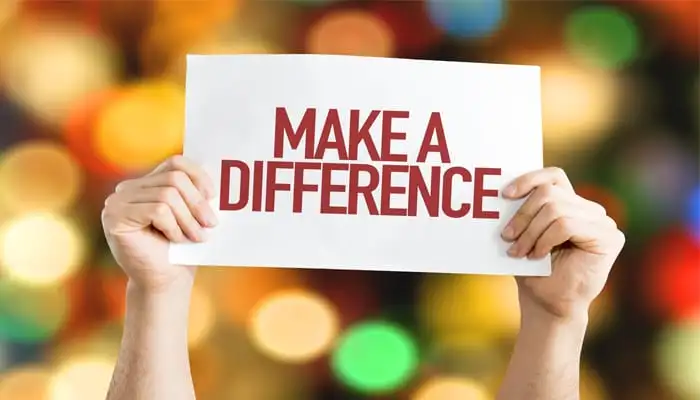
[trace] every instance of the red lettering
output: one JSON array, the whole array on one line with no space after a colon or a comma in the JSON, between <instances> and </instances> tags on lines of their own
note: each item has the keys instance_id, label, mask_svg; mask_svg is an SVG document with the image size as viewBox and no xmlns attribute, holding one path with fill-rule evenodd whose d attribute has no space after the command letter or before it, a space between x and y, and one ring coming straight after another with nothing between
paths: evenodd
<instances>
[{"instance_id":1,"label":"red lettering","mask_svg":"<svg viewBox=\"0 0 700 400\"><path fill-rule=\"evenodd\" d=\"M471 182L472 177L469 171L462 167L451 167L445 171L443 179L443 185L442 210L445 215L452 218L460 218L466 216L469 212L471 207L469 203L464 203L457 209L452 209L452 198L453 180L455 175L458 175L462 177L463 182Z\"/></svg>"},{"instance_id":2,"label":"red lettering","mask_svg":"<svg viewBox=\"0 0 700 400\"><path fill-rule=\"evenodd\" d=\"M391 186L391 177L392 173L405 173L409 170L408 165L390 165L384 165L382 169L381 196L381 215L392 216L404 216L407 214L407 210L403 208L391 208L391 194L406 194L406 187Z\"/></svg>"},{"instance_id":3,"label":"red lettering","mask_svg":"<svg viewBox=\"0 0 700 400\"><path fill-rule=\"evenodd\" d=\"M359 110L351 110L350 115L349 148L348 154L350 160L358 160L358 148L361 142L363 142L372 161L381 161L380 157L371 135L370 129L377 119L380 113L381 112L373 109L364 121L362 125L360 125L360 117Z\"/></svg>"},{"instance_id":4,"label":"red lettering","mask_svg":"<svg viewBox=\"0 0 700 400\"><path fill-rule=\"evenodd\" d=\"M440 153L441 163L449 163L451 162L446 140L441 116L439 112L433 112L431 115L427 125L425 134L417 158L416 162L425 162L428 153L433 152ZM437 137L437 144L432 144L433 136Z\"/></svg>"},{"instance_id":5,"label":"red lettering","mask_svg":"<svg viewBox=\"0 0 700 400\"><path fill-rule=\"evenodd\" d=\"M484 176L489 175L501 176L501 168L476 168L475 171L474 194L474 207L473 218L491 219L499 219L499 211L483 211L483 197L498 197L498 190L492 189L484 189Z\"/></svg>"},{"instance_id":6,"label":"red lettering","mask_svg":"<svg viewBox=\"0 0 700 400\"><path fill-rule=\"evenodd\" d=\"M276 108L275 123L274 154L274 158L283 158L284 138L286 137L292 149L298 149L303 137L305 140L305 158L310 159L314 158L316 112L316 108L307 108L296 130L292 126L286 108L282 107Z\"/></svg>"},{"instance_id":7,"label":"red lettering","mask_svg":"<svg viewBox=\"0 0 700 400\"><path fill-rule=\"evenodd\" d=\"M249 192L249 182L250 172L246 163L238 160L221 160L221 181L220 202L219 209L227 211L237 211L242 209L247 205ZM234 203L230 203L230 192L231 170L233 168L238 168L240 172L240 188L238 201Z\"/></svg>"},{"instance_id":8,"label":"red lettering","mask_svg":"<svg viewBox=\"0 0 700 400\"><path fill-rule=\"evenodd\" d=\"M275 195L277 191L291 191L291 185L287 183L277 183L277 169L293 169L293 162L277 161L269 161L267 167L266 185L265 204L265 212L273 212L275 207Z\"/></svg>"},{"instance_id":9,"label":"red lettering","mask_svg":"<svg viewBox=\"0 0 700 400\"><path fill-rule=\"evenodd\" d=\"M384 111L382 115L382 136L381 159L385 162L407 162L407 154L396 154L391 152L391 144L392 140L406 140L406 132L395 132L392 128L392 123L394 119L398 119L400 118L405 119L409 117L409 111Z\"/></svg>"},{"instance_id":10,"label":"red lettering","mask_svg":"<svg viewBox=\"0 0 700 400\"><path fill-rule=\"evenodd\" d=\"M407 216L417 216L417 207L419 192L430 217L438 217L439 212L440 182L441 166L435 166L431 167L431 182L429 190L419 166L410 166L408 188L408 203Z\"/></svg>"},{"instance_id":11,"label":"red lettering","mask_svg":"<svg viewBox=\"0 0 700 400\"><path fill-rule=\"evenodd\" d=\"M321 170L321 163L297 162L294 165L294 177L293 200L293 213L302 213L303 192L318 192L319 186L315 184L304 184L304 172L308 170Z\"/></svg>"},{"instance_id":12,"label":"red lettering","mask_svg":"<svg viewBox=\"0 0 700 400\"><path fill-rule=\"evenodd\" d=\"M347 208L344 206L331 206L331 193L342 193L346 191L345 185L332 184L332 171L347 171L349 168L349 164L331 163L323 163L321 182L321 203L320 210L321 214L347 214Z\"/></svg>"},{"instance_id":13,"label":"red lettering","mask_svg":"<svg viewBox=\"0 0 700 400\"><path fill-rule=\"evenodd\" d=\"M323 159L327 150L331 149L335 149L337 152L340 160L348 160L345 141L344 140L340 121L337 109L330 109L324 124L314 158L317 159ZM333 135L333 140L331 140L331 135Z\"/></svg>"},{"instance_id":14,"label":"red lettering","mask_svg":"<svg viewBox=\"0 0 700 400\"><path fill-rule=\"evenodd\" d=\"M367 208L370 215L379 215L378 208L372 193L378 186L380 178L379 173L374 166L366 164L350 164L348 199L348 214L356 215L358 210L358 203L360 194L364 197ZM360 172L366 172L369 176L369 183L363 186L359 182Z\"/></svg>"},{"instance_id":15,"label":"red lettering","mask_svg":"<svg viewBox=\"0 0 700 400\"><path fill-rule=\"evenodd\" d=\"M259 212L262 208L263 171L264 163L263 161L254 161L253 178L253 184L252 207L252 211Z\"/></svg>"}]
</instances>

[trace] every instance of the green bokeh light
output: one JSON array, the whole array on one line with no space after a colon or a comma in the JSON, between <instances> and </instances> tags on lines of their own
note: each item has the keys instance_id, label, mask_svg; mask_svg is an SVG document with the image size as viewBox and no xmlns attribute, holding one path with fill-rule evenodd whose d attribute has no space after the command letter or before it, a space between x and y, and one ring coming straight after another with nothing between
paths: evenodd
<instances>
[{"instance_id":1,"label":"green bokeh light","mask_svg":"<svg viewBox=\"0 0 700 400\"><path fill-rule=\"evenodd\" d=\"M68 318L69 306L68 295L63 287L59 286L43 288L28 287L4 280L0 280L0 340L30 343L45 341L55 335Z\"/></svg>"},{"instance_id":2,"label":"green bokeh light","mask_svg":"<svg viewBox=\"0 0 700 400\"><path fill-rule=\"evenodd\" d=\"M350 328L341 339L332 357L332 363L333 369L338 379L350 387L363 393L382 394L389 393L402 386L411 378L417 367L418 361L418 349L410 334L397 325L386 322L374 321L360 324Z\"/></svg>"},{"instance_id":3,"label":"green bokeh light","mask_svg":"<svg viewBox=\"0 0 700 400\"><path fill-rule=\"evenodd\" d=\"M592 66L610 69L617 69L622 68L636 59L639 54L640 48L639 30L632 18L627 14L614 7L608 6L593 6L584 8L573 13L568 19L566 25L566 45L571 54L582 62Z\"/></svg>"}]
</instances>

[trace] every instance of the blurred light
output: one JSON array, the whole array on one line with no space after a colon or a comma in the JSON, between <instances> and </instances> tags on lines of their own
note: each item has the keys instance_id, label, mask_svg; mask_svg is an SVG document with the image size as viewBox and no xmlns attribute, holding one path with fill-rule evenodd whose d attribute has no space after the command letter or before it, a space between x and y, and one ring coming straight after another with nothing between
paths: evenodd
<instances>
[{"instance_id":1,"label":"blurred light","mask_svg":"<svg viewBox=\"0 0 700 400\"><path fill-rule=\"evenodd\" d=\"M481 337L490 338L510 338L517 333L520 323L520 316L516 284L512 277L500 276L470 275L436 275L428 278L425 282L420 296L419 315L421 321L431 334L435 335L438 343L460 345L460 341Z\"/></svg>"},{"instance_id":2,"label":"blurred light","mask_svg":"<svg viewBox=\"0 0 700 400\"><path fill-rule=\"evenodd\" d=\"M48 141L27 141L8 150L0 161L0 200L10 211L21 212L40 210L53 211L61 211L71 206L80 192L83 181L82 171L79 166L62 145Z\"/></svg>"},{"instance_id":3,"label":"blurred light","mask_svg":"<svg viewBox=\"0 0 700 400\"><path fill-rule=\"evenodd\" d=\"M576 59L591 66L616 69L622 68L636 59L639 53L640 43L638 28L630 16L617 8L609 6L589 6L573 12L566 21L566 44L569 50Z\"/></svg>"},{"instance_id":4,"label":"blurred light","mask_svg":"<svg viewBox=\"0 0 700 400\"><path fill-rule=\"evenodd\" d=\"M46 122L59 125L75 102L91 92L102 90L115 82L117 75L116 66L120 65L116 57L116 53L109 42L93 33L82 30L74 25L43 21L18 31L7 53L0 59L0 63L4 68L4 79L11 95L31 112Z\"/></svg>"},{"instance_id":5,"label":"blurred light","mask_svg":"<svg viewBox=\"0 0 700 400\"><path fill-rule=\"evenodd\" d=\"M307 53L326 54L338 54L383 57L393 56L395 49L395 39L394 34L386 23L375 15L369 12L360 10L338 10L325 15L311 26L306 38L306 49Z\"/></svg>"},{"instance_id":6,"label":"blurred light","mask_svg":"<svg viewBox=\"0 0 700 400\"><path fill-rule=\"evenodd\" d=\"M625 205L613 192L602 186L592 184L584 183L582 184L576 184L576 193L580 196L586 199L597 203L601 205L605 208L607 213L617 224L621 229L624 228L627 219Z\"/></svg>"},{"instance_id":7,"label":"blurred light","mask_svg":"<svg viewBox=\"0 0 700 400\"><path fill-rule=\"evenodd\" d=\"M11 20L15 15L17 11L19 3L19 0L3 0L0 4L0 29L2 29L7 21Z\"/></svg>"},{"instance_id":8,"label":"blurred light","mask_svg":"<svg viewBox=\"0 0 700 400\"><path fill-rule=\"evenodd\" d=\"M646 273L645 281L646 303L655 313L663 318L673 321L682 321L687 319L700 317L700 265L700 243L686 231L680 230L668 232L661 237L653 238L651 250L645 257L648 267L644 269Z\"/></svg>"},{"instance_id":9,"label":"blurred light","mask_svg":"<svg viewBox=\"0 0 700 400\"><path fill-rule=\"evenodd\" d=\"M325 299L315 294L300 290L292 290L273 294L259 304L253 314L249 326L249 333L255 343L261 351L273 358L284 361L298 363L311 361L327 351L338 333L338 318L335 308Z\"/></svg>"},{"instance_id":10,"label":"blurred light","mask_svg":"<svg viewBox=\"0 0 700 400\"><path fill-rule=\"evenodd\" d=\"M580 400L607 400L609 397L606 392L602 380L596 371L585 365L581 366L580 387Z\"/></svg>"},{"instance_id":11,"label":"blurred light","mask_svg":"<svg viewBox=\"0 0 700 400\"><path fill-rule=\"evenodd\" d=\"M449 400L453 399L478 400L488 400L492 398L485 387L481 384L473 380L467 378L453 377L441 377L434 378L425 383L411 398L414 400Z\"/></svg>"},{"instance_id":12,"label":"blurred light","mask_svg":"<svg viewBox=\"0 0 700 400\"><path fill-rule=\"evenodd\" d=\"M442 28L447 33L451 35L468 38L482 37L489 36L499 29L501 23L504 17L506 5L503 0L454 0L450 1L440 0L426 0L427 11L434 24Z\"/></svg>"},{"instance_id":13,"label":"blurred light","mask_svg":"<svg viewBox=\"0 0 700 400\"><path fill-rule=\"evenodd\" d=\"M35 367L24 367L18 369L12 370L0 376L0 399L15 400L13 399L30 400L47 400L48 388L51 375L48 371L43 368Z\"/></svg>"},{"instance_id":14,"label":"blurred light","mask_svg":"<svg viewBox=\"0 0 700 400\"><path fill-rule=\"evenodd\" d=\"M659 374L667 386L671 388L679 398L695 399L700 398L700 320L696 320L680 325L668 326L661 334L656 344L656 366Z\"/></svg>"},{"instance_id":15,"label":"blurred light","mask_svg":"<svg viewBox=\"0 0 700 400\"><path fill-rule=\"evenodd\" d=\"M600 70L586 70L570 64L560 59L546 59L536 63L542 66L541 75L544 139L548 154L571 156L572 151L580 151L595 144L608 134L616 116L620 90L617 79L608 72Z\"/></svg>"},{"instance_id":16,"label":"blurred light","mask_svg":"<svg viewBox=\"0 0 700 400\"><path fill-rule=\"evenodd\" d=\"M213 303L209 293L199 286L195 286L192 291L191 295L189 316L188 339L189 347L194 348L201 344L209 336L215 324L216 316Z\"/></svg>"},{"instance_id":17,"label":"blurred light","mask_svg":"<svg viewBox=\"0 0 700 400\"><path fill-rule=\"evenodd\" d=\"M95 151L109 163L127 172L138 172L150 168L170 155L180 152L182 147L184 115L184 91L180 86L164 81L149 81L126 88L124 92L107 105L98 119L96 128Z\"/></svg>"},{"instance_id":18,"label":"blurred light","mask_svg":"<svg viewBox=\"0 0 700 400\"><path fill-rule=\"evenodd\" d=\"M418 362L418 351L417 346L410 334L399 326L387 322L376 321L362 323L349 328L340 339L332 357L332 367L337 378L348 386L363 393L376 394L384 394L389 393L401 387L411 379L416 370Z\"/></svg>"},{"instance_id":19,"label":"blurred light","mask_svg":"<svg viewBox=\"0 0 700 400\"><path fill-rule=\"evenodd\" d=\"M76 357L67 361L61 365L51 380L49 400L92 400L105 398L109 387L115 364L113 360L95 355L91 356L86 356Z\"/></svg>"},{"instance_id":20,"label":"blurred light","mask_svg":"<svg viewBox=\"0 0 700 400\"><path fill-rule=\"evenodd\" d=\"M502 379L501 372L505 368L501 344L489 338L467 335L448 343L431 340L431 347L423 357L422 364L426 370L438 371L442 374L452 376L468 376L483 382Z\"/></svg>"},{"instance_id":21,"label":"blurred light","mask_svg":"<svg viewBox=\"0 0 700 400\"><path fill-rule=\"evenodd\" d=\"M24 286L4 279L0 281L0 339L16 342L29 343L42 342L51 338L62 328L69 317L70 310L69 297L65 287L61 286L44 287L40 288Z\"/></svg>"},{"instance_id":22,"label":"blurred light","mask_svg":"<svg viewBox=\"0 0 700 400\"><path fill-rule=\"evenodd\" d=\"M251 312L256 305L271 293L298 287L303 283L298 270L291 269L271 268L237 267L233 268L210 269L206 267L198 272L198 281L210 283L209 287L214 291L215 303L230 322L238 325L248 323L251 317Z\"/></svg>"},{"instance_id":23,"label":"blurred light","mask_svg":"<svg viewBox=\"0 0 700 400\"><path fill-rule=\"evenodd\" d=\"M56 215L41 213L24 214L24 215L8 222L0 233L0 266L8 278L30 285L50 285L59 283L77 272L85 252L84 244L76 228L68 220Z\"/></svg>"},{"instance_id":24,"label":"blurred light","mask_svg":"<svg viewBox=\"0 0 700 400\"><path fill-rule=\"evenodd\" d=\"M442 37L443 33L440 28L434 25L427 14L425 8L425 3L421 1L395 2L379 1L381 2L372 2L368 5L368 9L385 22L390 28L396 41L395 46L396 50L395 53L399 54L403 57L419 57L429 51L431 46L437 44Z\"/></svg>"},{"instance_id":25,"label":"blurred light","mask_svg":"<svg viewBox=\"0 0 700 400\"><path fill-rule=\"evenodd\" d=\"M113 166L101 158L95 151L95 131L97 119L105 106L113 101L121 92L115 89L100 93L92 94L81 101L72 109L66 120L64 127L64 136L66 144L71 153L88 172L102 177L111 179L121 176L119 168Z\"/></svg>"},{"instance_id":26,"label":"blurred light","mask_svg":"<svg viewBox=\"0 0 700 400\"><path fill-rule=\"evenodd\" d=\"M696 186L696 187L689 196L687 201L686 212L687 223L691 232L695 235L698 240L700 240L700 186Z\"/></svg>"}]
</instances>

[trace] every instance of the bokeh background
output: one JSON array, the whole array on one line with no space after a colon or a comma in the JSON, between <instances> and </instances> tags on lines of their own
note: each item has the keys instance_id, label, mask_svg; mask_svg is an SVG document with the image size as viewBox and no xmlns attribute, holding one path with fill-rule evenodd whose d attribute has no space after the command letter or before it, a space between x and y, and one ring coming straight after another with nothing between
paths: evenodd
<instances>
[{"instance_id":1,"label":"bokeh background","mask_svg":"<svg viewBox=\"0 0 700 400\"><path fill-rule=\"evenodd\" d=\"M580 193L603 204L627 234L628 243L601 298L594 305L583 358L583 400L700 399L700 306L699 67L700 2L691 0L565 1L449 0L402 1L108 0L0 0L0 400L96 400L104 397L116 357L124 312L125 277L111 258L98 221L103 201L118 181L143 172L182 148L184 55L189 53L326 53L541 65L546 163L566 168ZM192 298L190 337L193 374L199 399L340 399L483 400L493 398L517 332L519 317L513 280L506 277L202 267Z\"/></svg>"}]
</instances>

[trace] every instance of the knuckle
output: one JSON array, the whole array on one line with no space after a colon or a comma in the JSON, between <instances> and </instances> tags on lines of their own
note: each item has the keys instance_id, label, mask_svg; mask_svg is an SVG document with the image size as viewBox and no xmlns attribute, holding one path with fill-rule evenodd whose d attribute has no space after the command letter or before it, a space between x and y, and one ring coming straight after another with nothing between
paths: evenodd
<instances>
[{"instance_id":1,"label":"knuckle","mask_svg":"<svg viewBox=\"0 0 700 400\"><path fill-rule=\"evenodd\" d=\"M185 173L179 170L174 170L176 171L170 171L166 173L166 180L169 185L174 186L181 186L183 183L184 179L186 179Z\"/></svg>"},{"instance_id":2,"label":"knuckle","mask_svg":"<svg viewBox=\"0 0 700 400\"><path fill-rule=\"evenodd\" d=\"M174 169L179 169L183 166L184 162L184 157L181 155L173 155L166 160L166 165Z\"/></svg>"},{"instance_id":3,"label":"knuckle","mask_svg":"<svg viewBox=\"0 0 700 400\"><path fill-rule=\"evenodd\" d=\"M170 208L167 204L163 203L158 203L154 206L153 210L154 216L160 218L169 214L170 212Z\"/></svg>"},{"instance_id":4,"label":"knuckle","mask_svg":"<svg viewBox=\"0 0 700 400\"><path fill-rule=\"evenodd\" d=\"M559 217L563 215L563 208L561 204L556 202L549 202L544 205L543 210L545 216L549 218L555 218Z\"/></svg>"},{"instance_id":5,"label":"knuckle","mask_svg":"<svg viewBox=\"0 0 700 400\"><path fill-rule=\"evenodd\" d=\"M177 189L173 187L165 187L160 190L158 194L158 201L165 203L169 203L171 204L175 202L179 196L179 193Z\"/></svg>"},{"instance_id":6,"label":"knuckle","mask_svg":"<svg viewBox=\"0 0 700 400\"><path fill-rule=\"evenodd\" d=\"M564 233L571 233L573 230L573 223L571 219L569 218L558 218L554 223L558 230Z\"/></svg>"},{"instance_id":7,"label":"knuckle","mask_svg":"<svg viewBox=\"0 0 700 400\"><path fill-rule=\"evenodd\" d=\"M568 179L566 172L560 167L550 167L550 169L554 175L561 178Z\"/></svg>"},{"instance_id":8,"label":"knuckle","mask_svg":"<svg viewBox=\"0 0 700 400\"><path fill-rule=\"evenodd\" d=\"M119 182L115 187L115 192L119 192L123 191L130 181L131 180L126 180Z\"/></svg>"}]
</instances>

